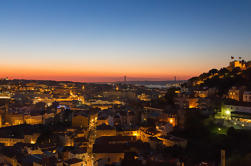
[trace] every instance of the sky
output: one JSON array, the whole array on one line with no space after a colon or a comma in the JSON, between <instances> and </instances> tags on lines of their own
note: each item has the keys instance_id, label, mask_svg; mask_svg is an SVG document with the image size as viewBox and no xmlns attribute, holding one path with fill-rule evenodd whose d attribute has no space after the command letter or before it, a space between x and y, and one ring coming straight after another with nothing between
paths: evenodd
<instances>
[{"instance_id":1,"label":"sky","mask_svg":"<svg viewBox=\"0 0 251 166\"><path fill-rule=\"evenodd\" d=\"M0 2L0 77L5 77L21 79L35 79L64 80L92 82L121 81L125 74L129 80L173 80L175 75L179 80L190 78L213 68L220 68L228 65L231 56L242 57L247 60L251 60L251 1L246 0L144 0L6 0Z\"/></svg>"}]
</instances>

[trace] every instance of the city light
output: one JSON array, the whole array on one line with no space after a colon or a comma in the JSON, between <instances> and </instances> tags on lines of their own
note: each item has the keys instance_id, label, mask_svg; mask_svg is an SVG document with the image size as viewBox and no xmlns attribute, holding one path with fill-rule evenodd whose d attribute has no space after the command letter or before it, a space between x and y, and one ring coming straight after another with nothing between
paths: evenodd
<instances>
[{"instance_id":1,"label":"city light","mask_svg":"<svg viewBox=\"0 0 251 166\"><path fill-rule=\"evenodd\" d=\"M173 1L143 1L139 0L109 1L100 0L92 1L51 1L37 0L33 3L20 0L13 3L8 1L0 2L0 17L2 24L0 28L0 94L0 165L21 165L96 166L119 165L125 166L172 165L182 166L187 165L207 166L212 165L251 165L250 157L251 119L251 65L250 46L251 38L251 1L201 1L191 2L187 0Z\"/></svg>"},{"instance_id":2,"label":"city light","mask_svg":"<svg viewBox=\"0 0 251 166\"><path fill-rule=\"evenodd\" d=\"M173 119L170 119L170 123L173 123L174 122Z\"/></svg>"},{"instance_id":3,"label":"city light","mask_svg":"<svg viewBox=\"0 0 251 166\"><path fill-rule=\"evenodd\" d=\"M225 111L226 115L230 115L232 113L228 110Z\"/></svg>"},{"instance_id":4,"label":"city light","mask_svg":"<svg viewBox=\"0 0 251 166\"><path fill-rule=\"evenodd\" d=\"M137 131L133 133L133 136L139 136L138 132Z\"/></svg>"}]
</instances>

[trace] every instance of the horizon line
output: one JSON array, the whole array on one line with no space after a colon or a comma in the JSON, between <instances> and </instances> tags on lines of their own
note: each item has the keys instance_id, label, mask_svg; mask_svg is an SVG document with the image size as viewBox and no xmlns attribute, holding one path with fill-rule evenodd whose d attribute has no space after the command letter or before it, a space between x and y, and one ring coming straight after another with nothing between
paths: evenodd
<instances>
[{"instance_id":1,"label":"horizon line","mask_svg":"<svg viewBox=\"0 0 251 166\"><path fill-rule=\"evenodd\" d=\"M135 82L161 82L182 81L187 81L188 79L173 80L169 79L157 80L148 80L151 79L159 79L157 78L150 78L143 80L135 80L119 81L121 80L113 81L82 81L66 80L61 80L45 79L34 79L18 78L14 78L2 77L3 78L0 78L1 82L2 80L11 81L17 80L32 81L49 81L62 82L66 82L83 83L118 83Z\"/></svg>"}]
</instances>

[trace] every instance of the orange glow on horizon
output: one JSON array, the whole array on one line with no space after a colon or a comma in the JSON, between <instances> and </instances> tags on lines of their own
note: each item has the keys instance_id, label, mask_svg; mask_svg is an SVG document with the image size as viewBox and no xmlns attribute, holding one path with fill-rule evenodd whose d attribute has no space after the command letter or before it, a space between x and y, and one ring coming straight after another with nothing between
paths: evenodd
<instances>
[{"instance_id":1,"label":"orange glow on horizon","mask_svg":"<svg viewBox=\"0 0 251 166\"><path fill-rule=\"evenodd\" d=\"M95 70L87 66L88 67L82 66L84 67L78 66L65 66L61 65L49 66L38 66L40 67L30 65L28 66L1 65L0 70L0 78L7 77L11 79L23 79L46 80L68 81L91 82L103 82L118 81L122 81L124 75L127 75L129 81L132 80L154 80L158 81L163 80L173 80L175 75L179 80L183 80L188 79L198 74L199 73L193 73L183 74L187 72L182 70L173 72L166 72L169 70L160 70L162 71L154 70L139 69L131 68L129 66L128 70L121 68L121 70L117 70L112 69L108 66L107 68L103 67L103 70L99 68Z\"/></svg>"}]
</instances>

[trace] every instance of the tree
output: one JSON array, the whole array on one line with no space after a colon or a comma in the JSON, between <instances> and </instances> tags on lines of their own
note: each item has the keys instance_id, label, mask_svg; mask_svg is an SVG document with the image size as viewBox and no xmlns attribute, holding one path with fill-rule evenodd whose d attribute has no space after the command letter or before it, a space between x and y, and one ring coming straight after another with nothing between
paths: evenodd
<instances>
[{"instance_id":1,"label":"tree","mask_svg":"<svg viewBox=\"0 0 251 166\"><path fill-rule=\"evenodd\" d=\"M209 72L210 76L211 75L218 73L218 70L216 69L211 69Z\"/></svg>"},{"instance_id":2,"label":"tree","mask_svg":"<svg viewBox=\"0 0 251 166\"><path fill-rule=\"evenodd\" d=\"M241 72L241 71L240 67L237 67L233 69L231 73L233 74L237 74L237 73Z\"/></svg>"},{"instance_id":3,"label":"tree","mask_svg":"<svg viewBox=\"0 0 251 166\"><path fill-rule=\"evenodd\" d=\"M175 91L179 90L179 88L173 87L172 87L168 89L167 92L165 96L166 101L168 105L174 105L175 104L174 99L174 98L176 95Z\"/></svg>"},{"instance_id":4,"label":"tree","mask_svg":"<svg viewBox=\"0 0 251 166\"><path fill-rule=\"evenodd\" d=\"M225 75L226 73L230 73L228 72L230 71L225 68L221 68L219 71L220 76L221 75Z\"/></svg>"}]
</instances>

